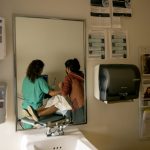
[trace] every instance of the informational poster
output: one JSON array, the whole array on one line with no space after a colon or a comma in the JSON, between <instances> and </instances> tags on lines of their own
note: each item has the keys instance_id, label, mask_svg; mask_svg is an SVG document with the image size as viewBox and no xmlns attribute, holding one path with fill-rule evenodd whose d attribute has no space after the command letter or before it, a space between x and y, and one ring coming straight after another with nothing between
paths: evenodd
<instances>
[{"instance_id":1,"label":"informational poster","mask_svg":"<svg viewBox=\"0 0 150 150\"><path fill-rule=\"evenodd\" d=\"M148 99L146 98L150 99L150 84L142 84L142 94L144 99ZM150 81L150 80L149 79L149 81Z\"/></svg>"},{"instance_id":2,"label":"informational poster","mask_svg":"<svg viewBox=\"0 0 150 150\"><path fill-rule=\"evenodd\" d=\"M0 18L0 60L5 58L6 54L6 39L5 26L5 19L1 17Z\"/></svg>"},{"instance_id":3,"label":"informational poster","mask_svg":"<svg viewBox=\"0 0 150 150\"><path fill-rule=\"evenodd\" d=\"M105 30L100 31L94 32L94 31L89 33L88 38L88 49L89 57L99 57L100 59L104 59L106 58L107 40L106 41L107 36L105 35L107 35Z\"/></svg>"},{"instance_id":4,"label":"informational poster","mask_svg":"<svg viewBox=\"0 0 150 150\"><path fill-rule=\"evenodd\" d=\"M145 75L149 75L150 77L150 54L144 54L143 53L141 62L142 68L142 74Z\"/></svg>"},{"instance_id":5,"label":"informational poster","mask_svg":"<svg viewBox=\"0 0 150 150\"><path fill-rule=\"evenodd\" d=\"M112 10L113 16L122 16L131 17L132 13L131 6L131 0L112 0Z\"/></svg>"},{"instance_id":6,"label":"informational poster","mask_svg":"<svg viewBox=\"0 0 150 150\"><path fill-rule=\"evenodd\" d=\"M128 44L128 38L127 31L121 30L111 30L109 35L110 39L110 43L111 57L114 58L127 58L128 56L129 51Z\"/></svg>"},{"instance_id":7,"label":"informational poster","mask_svg":"<svg viewBox=\"0 0 150 150\"><path fill-rule=\"evenodd\" d=\"M150 112L150 80L147 79L147 80L144 79L143 82L142 87L141 102L142 106L146 108L144 110L145 112L143 114L143 119L145 120L147 117L146 113L149 112ZM145 81L147 82L145 83L144 84Z\"/></svg>"},{"instance_id":8,"label":"informational poster","mask_svg":"<svg viewBox=\"0 0 150 150\"><path fill-rule=\"evenodd\" d=\"M110 4L110 0L91 0L91 9L90 18L91 26L94 27L101 27L110 28L111 26L111 15Z\"/></svg>"},{"instance_id":9,"label":"informational poster","mask_svg":"<svg viewBox=\"0 0 150 150\"><path fill-rule=\"evenodd\" d=\"M143 77L150 77L150 66L149 68L150 64L150 47L144 47L140 48L140 52L139 50L140 54L139 52L140 59L141 71ZM150 78L149 80L149 85L150 83Z\"/></svg>"}]
</instances>

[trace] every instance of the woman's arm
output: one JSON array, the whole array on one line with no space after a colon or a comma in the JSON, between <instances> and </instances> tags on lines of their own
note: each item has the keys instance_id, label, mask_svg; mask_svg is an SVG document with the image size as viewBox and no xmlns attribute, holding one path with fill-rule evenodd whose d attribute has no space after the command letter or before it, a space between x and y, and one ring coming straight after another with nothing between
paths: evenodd
<instances>
[{"instance_id":1,"label":"woman's arm","mask_svg":"<svg viewBox=\"0 0 150 150\"><path fill-rule=\"evenodd\" d=\"M51 96L55 96L62 93L61 92L59 89L59 91L51 90L51 92L50 90L48 94Z\"/></svg>"}]
</instances>

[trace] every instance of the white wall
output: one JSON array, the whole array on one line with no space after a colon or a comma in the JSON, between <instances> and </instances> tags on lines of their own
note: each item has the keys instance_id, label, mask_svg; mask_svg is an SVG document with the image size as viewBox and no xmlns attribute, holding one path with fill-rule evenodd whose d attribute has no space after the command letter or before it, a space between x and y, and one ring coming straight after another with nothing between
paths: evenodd
<instances>
[{"instance_id":1,"label":"white wall","mask_svg":"<svg viewBox=\"0 0 150 150\"><path fill-rule=\"evenodd\" d=\"M14 13L21 14L45 16L53 16L75 18L83 18L87 20L87 27L89 20L90 13L89 15L90 8L89 4L90 0L24 0L0 0L0 16L5 17L6 21L7 50L7 56L4 60L0 60L0 81L6 81L8 84L8 92L7 115L7 121L0 125L0 150L19 150L19 143L21 139L23 132L15 132L15 119L14 96L13 69L13 45L12 16ZM134 150L132 149L141 150L150 150L150 141L143 141L139 140L139 123L138 100L132 103L122 103L106 105L99 101L94 98L93 93L93 67L97 64L101 62L97 60L91 60L87 59L87 91L88 105L88 123L83 126L79 126L89 140L93 142L99 149L108 150ZM129 62L131 63L138 64L138 50L140 46L149 46L150 34L150 29L149 31L150 23L149 16L150 10L149 12L150 0L133 0L133 17L129 18L125 18L122 20L123 28L127 29L129 34L130 55Z\"/></svg>"}]
</instances>

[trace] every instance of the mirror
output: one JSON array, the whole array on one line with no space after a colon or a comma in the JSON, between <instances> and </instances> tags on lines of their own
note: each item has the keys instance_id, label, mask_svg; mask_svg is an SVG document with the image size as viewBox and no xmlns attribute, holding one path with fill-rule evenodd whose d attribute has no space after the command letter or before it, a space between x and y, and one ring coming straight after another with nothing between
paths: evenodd
<instances>
[{"instance_id":1,"label":"mirror","mask_svg":"<svg viewBox=\"0 0 150 150\"><path fill-rule=\"evenodd\" d=\"M65 60L77 58L80 64L80 69L84 74L84 104L83 115L78 114L77 118L83 117L85 121L74 121L68 122L72 125L82 124L86 123L87 114L86 107L86 93L85 78L86 76L85 67L85 21L83 20L52 18L36 17L15 15L13 19L14 23L14 57L15 63L16 95L16 129L20 130L37 128L42 127L38 124L34 125L32 118L26 118L31 120L24 120L25 116L26 117L23 109L22 108L22 102L24 101L22 93L22 86L23 80L26 75L27 68L29 64L30 64L32 60L39 59L43 61L45 65L42 74L47 77L47 81L49 85L55 85L55 90L59 90L58 84L60 81L64 81L66 75L65 68ZM61 119L62 115L55 113L49 116L43 117L44 123L49 123L56 122ZM75 112L71 110L71 113L69 110L69 117ZM31 127L24 127L25 124L27 124ZM46 99L48 100L51 98L49 97Z\"/></svg>"}]
</instances>

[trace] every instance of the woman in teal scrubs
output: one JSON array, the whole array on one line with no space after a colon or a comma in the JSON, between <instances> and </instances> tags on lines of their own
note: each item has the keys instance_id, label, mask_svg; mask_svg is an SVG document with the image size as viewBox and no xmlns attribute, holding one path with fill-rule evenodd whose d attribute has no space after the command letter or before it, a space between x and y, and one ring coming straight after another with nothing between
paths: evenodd
<instances>
[{"instance_id":1,"label":"woman in teal scrubs","mask_svg":"<svg viewBox=\"0 0 150 150\"><path fill-rule=\"evenodd\" d=\"M28 113L28 106L30 106L34 109L36 110L42 106L43 105L43 101L45 94L48 94L52 96L59 94L59 91L56 91L54 92L51 86L49 86L47 82L45 80L41 75L43 71L44 65L43 61L36 59L37 60L33 60L29 65L27 69L26 75L23 81L22 88L23 100L22 104L22 108Z\"/></svg>"},{"instance_id":2,"label":"woman in teal scrubs","mask_svg":"<svg viewBox=\"0 0 150 150\"><path fill-rule=\"evenodd\" d=\"M33 60L29 65L26 74L26 76L23 81L22 88L23 99L22 108L26 110L29 105L32 106L35 110L43 105L43 101L45 94L50 94L50 92L52 89L41 75L44 67L44 63L40 60L36 59L38 60Z\"/></svg>"}]
</instances>

